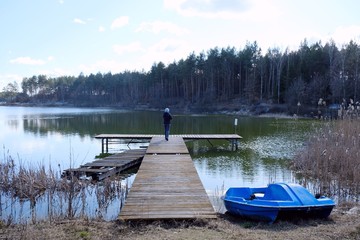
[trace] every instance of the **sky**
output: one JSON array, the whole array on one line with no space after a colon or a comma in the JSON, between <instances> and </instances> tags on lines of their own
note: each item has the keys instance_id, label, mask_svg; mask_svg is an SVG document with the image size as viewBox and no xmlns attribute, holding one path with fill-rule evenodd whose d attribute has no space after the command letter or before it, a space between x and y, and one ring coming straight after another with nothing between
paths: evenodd
<instances>
[{"instance_id":1,"label":"sky","mask_svg":"<svg viewBox=\"0 0 360 240\"><path fill-rule=\"evenodd\" d=\"M162 62L166 65L187 58L192 52L198 54L216 47L225 48L229 46L241 50L249 43L256 42L264 54L270 48L297 50L305 38L309 44L320 41L324 44L332 39L340 48L351 41L360 42L360 0L199 0L24 0L0 0L0 91L9 83L17 82L21 86L22 79L40 75L51 77L85 75L110 72L114 74L125 71L149 71L154 63Z\"/></svg>"}]
</instances>

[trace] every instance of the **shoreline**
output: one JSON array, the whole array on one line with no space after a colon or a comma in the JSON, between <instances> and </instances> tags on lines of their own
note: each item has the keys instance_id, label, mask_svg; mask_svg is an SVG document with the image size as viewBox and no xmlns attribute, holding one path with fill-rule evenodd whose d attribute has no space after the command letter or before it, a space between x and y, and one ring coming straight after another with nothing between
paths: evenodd
<instances>
[{"instance_id":1,"label":"shoreline","mask_svg":"<svg viewBox=\"0 0 360 240\"><path fill-rule=\"evenodd\" d=\"M201 109L197 108L191 109L177 106L173 106L169 105L170 109L172 109L172 113L180 114L201 115L232 115L242 117L250 117L273 118L295 119L302 118L311 118L307 116L298 116L295 114L290 114L283 111L277 111L269 110L272 108L267 106L267 110L260 110L255 106L242 106L241 110L231 107L227 107L223 106L212 109ZM162 111L162 108L151 107L147 106L141 105L135 107L115 106L111 105L97 106L91 106L77 105L65 103L42 103L38 104L30 103L13 103L15 104L0 103L0 106L15 107L44 107L75 108L91 108L96 109L105 108L118 110L149 111ZM287 106L282 106L281 109L283 109Z\"/></svg>"},{"instance_id":2,"label":"shoreline","mask_svg":"<svg viewBox=\"0 0 360 240\"><path fill-rule=\"evenodd\" d=\"M6 226L6 224L0 221L0 238L9 239L121 239L136 240L145 239L242 239L246 240L259 239L307 239L311 240L336 239L359 239L360 235L360 206L357 204L344 204L336 207L327 219L296 219L289 221L277 221L272 224L252 221L236 217L226 214L219 214L218 219L210 220L197 219L193 220L181 220L122 222L118 220L108 222L97 219L69 219L46 221L34 224L22 224Z\"/></svg>"}]
</instances>

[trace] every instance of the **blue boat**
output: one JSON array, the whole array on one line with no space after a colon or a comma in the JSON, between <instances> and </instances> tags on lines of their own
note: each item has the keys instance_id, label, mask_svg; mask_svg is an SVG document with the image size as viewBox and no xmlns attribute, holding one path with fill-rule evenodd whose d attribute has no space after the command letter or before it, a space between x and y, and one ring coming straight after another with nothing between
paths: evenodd
<instances>
[{"instance_id":1,"label":"blue boat","mask_svg":"<svg viewBox=\"0 0 360 240\"><path fill-rule=\"evenodd\" d=\"M287 218L287 219L303 217L309 218L327 218L335 205L335 202L329 198L322 196L315 197L305 188L298 184L278 183L274 183L262 188L251 188L247 187L229 188L226 193L222 198L227 211L232 214L257 220L267 221L271 223L280 218Z\"/></svg>"}]
</instances>

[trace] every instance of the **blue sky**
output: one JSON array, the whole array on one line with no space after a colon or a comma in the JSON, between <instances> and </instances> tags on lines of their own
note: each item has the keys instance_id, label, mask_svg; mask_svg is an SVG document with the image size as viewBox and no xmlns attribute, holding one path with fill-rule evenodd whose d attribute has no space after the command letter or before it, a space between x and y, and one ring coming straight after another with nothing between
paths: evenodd
<instances>
[{"instance_id":1,"label":"blue sky","mask_svg":"<svg viewBox=\"0 0 360 240\"><path fill-rule=\"evenodd\" d=\"M20 85L22 78L43 74L52 77L68 75L77 76L82 72L86 75L93 73L121 72L126 70L149 71L153 63L161 61L166 64L186 58L191 52L199 53L215 47L225 47L230 46L241 50L247 43L256 41L265 53L268 48L278 47L283 51L287 48L296 49L305 38L311 43L321 40L324 44L332 38L340 47L352 40L360 43L360 1L355 0L186 0L19 0L0 0L0 90L10 82L17 81Z\"/></svg>"}]
</instances>

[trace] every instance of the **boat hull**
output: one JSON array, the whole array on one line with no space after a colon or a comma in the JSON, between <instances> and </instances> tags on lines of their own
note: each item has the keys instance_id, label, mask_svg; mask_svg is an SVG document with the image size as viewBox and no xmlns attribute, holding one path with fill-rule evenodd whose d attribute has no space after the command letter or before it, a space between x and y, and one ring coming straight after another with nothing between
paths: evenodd
<instances>
[{"instance_id":1,"label":"boat hull","mask_svg":"<svg viewBox=\"0 0 360 240\"><path fill-rule=\"evenodd\" d=\"M224 203L225 207L229 213L239 216L255 220L263 221L272 222L276 220L279 213L279 209L277 208L271 208L258 206L254 206L242 203L231 201L224 200Z\"/></svg>"},{"instance_id":2,"label":"boat hull","mask_svg":"<svg viewBox=\"0 0 360 240\"><path fill-rule=\"evenodd\" d=\"M288 184L281 183L277 184L271 184L266 188L250 188L246 187L242 188L230 188L223 198L224 204L227 211L231 214L256 220L260 220L269 222L273 222L278 219L311 218L327 218L335 205L334 201L328 198L324 197L317 199L302 186L295 184ZM255 196L255 193L261 193L263 196Z\"/></svg>"},{"instance_id":3,"label":"boat hull","mask_svg":"<svg viewBox=\"0 0 360 240\"><path fill-rule=\"evenodd\" d=\"M330 215L332 211L334 206L330 205L331 206L327 206L315 207L317 206L309 207L301 207L285 209L284 208L280 208L278 215L278 219L284 219L305 218L326 218Z\"/></svg>"}]
</instances>

